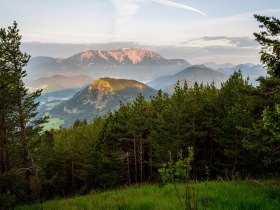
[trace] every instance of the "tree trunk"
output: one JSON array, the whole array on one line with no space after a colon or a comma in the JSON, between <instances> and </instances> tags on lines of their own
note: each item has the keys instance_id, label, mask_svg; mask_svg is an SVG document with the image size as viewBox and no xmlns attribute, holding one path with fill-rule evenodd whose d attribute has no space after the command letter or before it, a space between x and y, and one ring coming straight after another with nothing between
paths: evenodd
<instances>
[{"instance_id":1,"label":"tree trunk","mask_svg":"<svg viewBox=\"0 0 280 210\"><path fill-rule=\"evenodd\" d=\"M63 164L63 188L62 192L64 197L65 197L67 193L68 193L66 188L67 186L67 164L66 159Z\"/></svg>"},{"instance_id":2,"label":"tree trunk","mask_svg":"<svg viewBox=\"0 0 280 210\"><path fill-rule=\"evenodd\" d=\"M26 143L25 142L23 152L23 156L25 171L25 178L26 190L27 200L30 201L31 201L32 195L31 178L32 175L31 170L31 163L29 151Z\"/></svg>"},{"instance_id":3,"label":"tree trunk","mask_svg":"<svg viewBox=\"0 0 280 210\"><path fill-rule=\"evenodd\" d=\"M26 134L26 128L24 120L24 116L22 104L22 99L21 94L19 89L18 96L18 100L17 105L19 117L20 135L20 140L23 147L23 163L25 170L25 178L26 192L27 200L30 201L32 196L31 179L32 174L31 171L31 166L32 166L30 157L30 153L28 147L28 142Z\"/></svg>"},{"instance_id":4,"label":"tree trunk","mask_svg":"<svg viewBox=\"0 0 280 210\"><path fill-rule=\"evenodd\" d=\"M152 154L153 156L152 150L152 146L150 146L150 179L152 179L153 169L153 159Z\"/></svg>"},{"instance_id":5,"label":"tree trunk","mask_svg":"<svg viewBox=\"0 0 280 210\"><path fill-rule=\"evenodd\" d=\"M129 156L129 152L126 153L127 159L127 167L128 173L129 185L131 185L131 181L130 170L130 165Z\"/></svg>"},{"instance_id":6,"label":"tree trunk","mask_svg":"<svg viewBox=\"0 0 280 210\"><path fill-rule=\"evenodd\" d=\"M1 172L4 173L9 170L10 166L9 160L8 149L8 141L6 131L5 118L2 113L0 117L0 139L1 157Z\"/></svg>"},{"instance_id":7,"label":"tree trunk","mask_svg":"<svg viewBox=\"0 0 280 210\"><path fill-rule=\"evenodd\" d=\"M210 169L212 169L213 163L213 111L211 107L211 123L210 138Z\"/></svg>"},{"instance_id":8,"label":"tree trunk","mask_svg":"<svg viewBox=\"0 0 280 210\"><path fill-rule=\"evenodd\" d=\"M142 184L143 180L143 139L138 140L140 141L139 150L139 154L140 168L140 181Z\"/></svg>"},{"instance_id":9,"label":"tree trunk","mask_svg":"<svg viewBox=\"0 0 280 210\"><path fill-rule=\"evenodd\" d=\"M193 117L192 120L192 146L194 149L195 145L195 117Z\"/></svg>"},{"instance_id":10,"label":"tree trunk","mask_svg":"<svg viewBox=\"0 0 280 210\"><path fill-rule=\"evenodd\" d=\"M74 192L75 194L76 190L75 180L74 171L74 163L72 159L71 164L71 171L72 185L72 192Z\"/></svg>"},{"instance_id":11,"label":"tree trunk","mask_svg":"<svg viewBox=\"0 0 280 210\"><path fill-rule=\"evenodd\" d=\"M135 171L134 173L135 183L138 183L137 176L137 156L136 145L136 141L134 138L134 157Z\"/></svg>"}]
</instances>

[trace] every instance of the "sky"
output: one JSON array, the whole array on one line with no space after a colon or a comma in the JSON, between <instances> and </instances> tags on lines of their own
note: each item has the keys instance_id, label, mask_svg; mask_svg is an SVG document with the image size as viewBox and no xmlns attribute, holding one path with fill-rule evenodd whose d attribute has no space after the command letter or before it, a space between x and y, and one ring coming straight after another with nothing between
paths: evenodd
<instances>
[{"instance_id":1,"label":"sky","mask_svg":"<svg viewBox=\"0 0 280 210\"><path fill-rule=\"evenodd\" d=\"M142 47L155 50L169 58L183 58L192 63L201 63L209 61L220 63L257 63L259 59L259 44L254 41L253 32L259 31L257 20L253 19L253 14L260 14L280 18L280 1L276 0L0 0L0 27L7 27L17 20L22 38L24 49L33 56L44 55L56 57L66 57L76 53L75 50L86 50L90 48L105 49L112 47Z\"/></svg>"}]
</instances>

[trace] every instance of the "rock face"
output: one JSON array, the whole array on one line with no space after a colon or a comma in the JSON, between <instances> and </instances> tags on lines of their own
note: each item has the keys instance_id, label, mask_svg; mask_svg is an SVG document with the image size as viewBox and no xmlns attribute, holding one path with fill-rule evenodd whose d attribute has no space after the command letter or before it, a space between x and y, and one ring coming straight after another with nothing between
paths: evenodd
<instances>
[{"instance_id":1,"label":"rock face","mask_svg":"<svg viewBox=\"0 0 280 210\"><path fill-rule=\"evenodd\" d=\"M69 58L70 61L72 59L89 64L103 63L112 64L140 64L152 62L158 63L162 62L166 63L167 62L171 62L163 57L157 53L150 51L140 49L130 48L125 48L116 50L108 51L93 51L93 50L85 52L80 53Z\"/></svg>"},{"instance_id":2,"label":"rock face","mask_svg":"<svg viewBox=\"0 0 280 210\"><path fill-rule=\"evenodd\" d=\"M132 101L140 93L146 98L156 95L157 91L144 84L134 80L114 79L106 77L107 78L101 78L92 82L88 87L77 93L73 97L68 100L61 103L54 107L50 112L51 117L55 117L57 118L64 119L64 126L70 126L77 119L81 120L86 119L90 121L96 116L106 114L110 110L112 111L116 109L120 106L120 103L124 103Z\"/></svg>"}]
</instances>

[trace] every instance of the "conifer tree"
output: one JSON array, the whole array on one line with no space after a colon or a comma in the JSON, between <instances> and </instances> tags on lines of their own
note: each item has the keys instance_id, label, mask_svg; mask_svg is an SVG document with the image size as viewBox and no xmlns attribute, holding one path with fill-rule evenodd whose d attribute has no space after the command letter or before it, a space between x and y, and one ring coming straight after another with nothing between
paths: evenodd
<instances>
[{"instance_id":1,"label":"conifer tree","mask_svg":"<svg viewBox=\"0 0 280 210\"><path fill-rule=\"evenodd\" d=\"M262 47L261 52L260 51L261 56L260 61L264 64L267 69L270 76L280 78L280 43L279 39L280 33L280 20L274 17L268 17L260 15L254 15L255 18L261 23L259 27L264 30L258 33L254 33L254 35L256 39Z\"/></svg>"},{"instance_id":2,"label":"conifer tree","mask_svg":"<svg viewBox=\"0 0 280 210\"><path fill-rule=\"evenodd\" d=\"M27 200L30 200L32 195L32 177L34 174L34 166L31 159L31 155L29 149L29 143L31 139L41 128L39 125L46 121L43 119L35 119L37 114L36 110L39 104L36 100L41 94L41 90L38 90L32 93L26 88L23 79L27 75L24 69L29 61L30 57L27 53L23 53L20 48L21 42L21 37L19 34L19 30L15 21L14 24L6 29L1 29L0 45L1 53L1 81L6 78L8 78L7 82L0 85L4 85L6 92L1 91L1 105L4 106L8 105L6 109L1 109L1 117L5 118L2 122L1 128L1 133L6 130L7 126L14 128L10 132L14 134L14 139L18 145L20 145L20 152L19 156L21 164L20 170L23 175L24 173L25 180L26 196ZM2 139L2 142L8 142L9 140ZM9 94L8 97L4 94Z\"/></svg>"},{"instance_id":3,"label":"conifer tree","mask_svg":"<svg viewBox=\"0 0 280 210\"><path fill-rule=\"evenodd\" d=\"M270 166L272 172L279 171L279 166L280 152L279 143L280 139L278 134L279 126L278 128L279 114L278 109L280 102L280 26L280 20L274 17L270 17L259 15L254 15L254 16L260 24L261 31L253 34L261 46L260 54L261 54L260 60L268 71L268 75L266 78L262 77L259 78L260 84L257 90L258 100L260 106L257 120L253 125L251 129L246 130L247 134L244 140L244 146L255 152L266 166Z\"/></svg>"},{"instance_id":4,"label":"conifer tree","mask_svg":"<svg viewBox=\"0 0 280 210\"><path fill-rule=\"evenodd\" d=\"M223 83L220 91L218 100L220 105L220 119L219 123L220 131L219 130L220 135L218 141L219 145L223 150L223 155L228 159L225 161L223 161L223 167L226 166L233 176L232 178L234 178L236 174L240 172L240 168L244 168L245 161L250 160L246 158L249 154L244 148L242 143L242 139L244 135L241 128L247 128L251 126L254 121L253 115L252 115L254 108L254 102L252 94L253 87L248 84L248 79L243 79L241 71L235 73L224 83Z\"/></svg>"}]
</instances>

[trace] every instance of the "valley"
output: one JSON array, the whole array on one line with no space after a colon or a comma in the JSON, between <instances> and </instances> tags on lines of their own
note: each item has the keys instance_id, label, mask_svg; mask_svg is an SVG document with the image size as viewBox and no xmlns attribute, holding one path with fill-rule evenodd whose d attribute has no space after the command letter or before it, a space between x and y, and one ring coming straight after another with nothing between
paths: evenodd
<instances>
[{"instance_id":1,"label":"valley","mask_svg":"<svg viewBox=\"0 0 280 210\"><path fill-rule=\"evenodd\" d=\"M236 71L241 70L243 75L250 78L249 82L255 85L257 84L256 79L260 76L265 76L266 72L261 66L247 63L234 66L233 64L218 64L211 62L199 65L192 65L185 60L181 59L167 59L155 52L142 49L129 48L117 49L119 50L102 51L92 50L84 52L78 53L66 59L57 59L49 57L36 57L31 59L30 63L27 67L27 71L30 75L27 84L31 90L38 88L43 88L43 94L39 99L40 103L39 116L50 116L51 121L44 128L58 128L62 126L70 127L76 119L90 121L97 116L104 115L117 109L121 103L125 103L133 101L140 92L147 99L154 96L159 89L171 95L177 82L182 88L186 82L190 88L197 82L199 84L210 84L214 82L216 87L220 87L221 83L226 81L230 75ZM106 89L99 89L91 85L101 81L107 81L109 85L114 91L110 91ZM115 88L122 84L123 89Z\"/></svg>"},{"instance_id":2,"label":"valley","mask_svg":"<svg viewBox=\"0 0 280 210\"><path fill-rule=\"evenodd\" d=\"M23 209L140 209L144 210L163 209L193 210L204 209L245 209L249 210L264 209L278 209L280 204L280 47L280 3L270 0L253 2L237 0L220 1L142 0L76 1L22 1L10 0L1 2L0 15L0 210Z\"/></svg>"}]
</instances>

